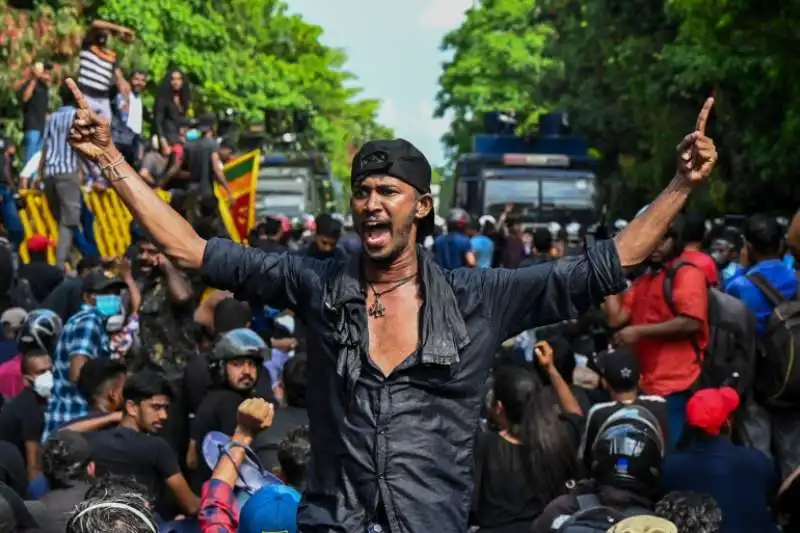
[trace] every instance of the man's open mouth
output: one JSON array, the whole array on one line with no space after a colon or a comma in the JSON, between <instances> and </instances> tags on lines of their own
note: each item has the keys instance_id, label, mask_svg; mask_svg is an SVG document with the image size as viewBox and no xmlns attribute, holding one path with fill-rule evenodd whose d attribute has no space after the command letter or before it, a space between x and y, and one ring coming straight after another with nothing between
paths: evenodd
<instances>
[{"instance_id":1,"label":"man's open mouth","mask_svg":"<svg viewBox=\"0 0 800 533\"><path fill-rule=\"evenodd\" d=\"M363 233L365 245L371 248L380 248L388 245L391 238L391 223L388 221L368 221L363 224L364 229Z\"/></svg>"}]
</instances>

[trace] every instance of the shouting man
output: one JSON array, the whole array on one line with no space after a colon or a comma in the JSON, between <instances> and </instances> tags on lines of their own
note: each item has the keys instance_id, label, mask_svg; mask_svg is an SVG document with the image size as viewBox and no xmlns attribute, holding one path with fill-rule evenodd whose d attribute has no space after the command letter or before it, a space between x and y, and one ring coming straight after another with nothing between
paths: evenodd
<instances>
[{"instance_id":1,"label":"shouting man","mask_svg":"<svg viewBox=\"0 0 800 533\"><path fill-rule=\"evenodd\" d=\"M180 266L201 270L210 285L280 308L290 308L309 328L308 398L313 464L298 516L299 529L312 532L381 530L395 532L435 530L449 532L466 531L472 484L472 439L481 402L480 391L497 347L504 340L524 330L580 315L607 295L620 292L626 287L622 268L638 264L647 257L696 184L708 176L716 159L716 149L703 130L713 102L710 98L699 115L697 128L678 145L678 171L667 189L613 241L600 242L581 257L518 270L458 269L444 273L417 243L433 229L433 201L430 190L431 168L424 156L406 140L368 141L354 158L351 175L353 217L364 251L345 260L318 260L291 254L272 255L219 238L205 241L126 164L112 143L107 125L92 113L75 87L80 109L70 134L75 149L99 165L131 211Z\"/></svg>"}]
</instances>

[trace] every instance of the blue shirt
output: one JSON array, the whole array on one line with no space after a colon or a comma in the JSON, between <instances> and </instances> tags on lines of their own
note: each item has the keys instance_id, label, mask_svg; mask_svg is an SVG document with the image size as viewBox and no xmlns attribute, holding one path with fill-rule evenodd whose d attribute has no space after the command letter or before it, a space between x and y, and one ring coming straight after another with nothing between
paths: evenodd
<instances>
[{"instance_id":1,"label":"blue shirt","mask_svg":"<svg viewBox=\"0 0 800 533\"><path fill-rule=\"evenodd\" d=\"M53 355L53 373L54 383L45 418L45 429L42 438L43 442L51 434L76 418L88 415L89 405L70 378L71 356L78 354L91 359L111 357L109 338L104 326L102 317L94 307L84 304L79 312L69 319L64 327Z\"/></svg>"},{"instance_id":2,"label":"blue shirt","mask_svg":"<svg viewBox=\"0 0 800 533\"><path fill-rule=\"evenodd\" d=\"M797 293L798 282L796 273L784 264L781 259L771 259L760 262L751 268L743 275L738 276L727 285L727 292L733 296L743 301L754 313L757 321L757 336L762 336L766 329L767 320L774 308L767 298L745 275L753 273L760 273L787 299L794 299Z\"/></svg>"},{"instance_id":3,"label":"blue shirt","mask_svg":"<svg viewBox=\"0 0 800 533\"><path fill-rule=\"evenodd\" d=\"M469 238L463 234L459 233L450 233L436 238L434 244L434 251L436 263L444 269L452 270L466 266L464 258L467 253L471 251L471 243Z\"/></svg>"},{"instance_id":4,"label":"blue shirt","mask_svg":"<svg viewBox=\"0 0 800 533\"><path fill-rule=\"evenodd\" d=\"M743 274L745 271L744 267L741 264L731 261L725 268L721 269L720 274L722 284L722 288L723 287L727 288L729 283L739 276Z\"/></svg>"},{"instance_id":5,"label":"blue shirt","mask_svg":"<svg viewBox=\"0 0 800 533\"><path fill-rule=\"evenodd\" d=\"M476 266L479 268L491 268L494 254L494 242L488 237L484 235L477 235L471 238L471 248L474 252L476 256Z\"/></svg>"},{"instance_id":6,"label":"blue shirt","mask_svg":"<svg viewBox=\"0 0 800 533\"><path fill-rule=\"evenodd\" d=\"M768 496L776 492L778 480L774 463L762 452L755 449L737 446L724 437L713 437L694 444L690 450L668 454L663 465L661 477L662 489L664 493L672 491L692 491L709 494L715 499L722 512L723 519L718 533L778 533L778 529L768 510Z\"/></svg>"}]
</instances>

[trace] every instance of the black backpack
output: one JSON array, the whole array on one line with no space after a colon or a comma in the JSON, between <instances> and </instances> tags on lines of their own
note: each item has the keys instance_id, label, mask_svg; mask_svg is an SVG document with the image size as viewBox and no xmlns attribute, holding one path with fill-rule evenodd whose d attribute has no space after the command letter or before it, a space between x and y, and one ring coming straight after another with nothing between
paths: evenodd
<instances>
[{"instance_id":1,"label":"black backpack","mask_svg":"<svg viewBox=\"0 0 800 533\"><path fill-rule=\"evenodd\" d=\"M755 377L756 356L755 317L748 307L740 300L713 287L708 287L708 319L709 337L705 350L701 349L696 338L690 340L697 356L697 362L701 367L701 374L694 388L719 387L725 385L734 386L740 395L747 393L752 387ZM695 264L678 259L667 271L663 283L663 291L666 302L672 314L678 315L672 295L672 284L679 269L686 266L696 268Z\"/></svg>"},{"instance_id":2,"label":"black backpack","mask_svg":"<svg viewBox=\"0 0 800 533\"><path fill-rule=\"evenodd\" d=\"M634 506L621 510L604 506L596 494L581 494L576 496L578 511L565 519L556 519L551 530L557 533L605 533L619 522L629 517L643 515L649 515L653 512L643 507Z\"/></svg>"},{"instance_id":3,"label":"black backpack","mask_svg":"<svg viewBox=\"0 0 800 533\"><path fill-rule=\"evenodd\" d=\"M800 299L787 300L760 272L746 275L754 286L760 290L774 308L768 318L766 331L760 341L762 352L759 364L755 387L757 395L764 403L779 407L791 407L800 405L800 345Z\"/></svg>"}]
</instances>

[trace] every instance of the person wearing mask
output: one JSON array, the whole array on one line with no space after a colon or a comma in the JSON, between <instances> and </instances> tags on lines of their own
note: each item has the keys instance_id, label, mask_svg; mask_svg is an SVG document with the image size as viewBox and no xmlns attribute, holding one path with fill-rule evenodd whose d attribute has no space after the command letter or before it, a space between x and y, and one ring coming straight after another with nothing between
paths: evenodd
<instances>
[{"instance_id":1,"label":"person wearing mask","mask_svg":"<svg viewBox=\"0 0 800 533\"><path fill-rule=\"evenodd\" d=\"M744 273L744 269L739 262L739 252L742 248L741 235L733 228L725 228L720 236L713 241L711 247L711 256L715 263L719 272L721 287L726 289L732 280Z\"/></svg>"},{"instance_id":2,"label":"person wearing mask","mask_svg":"<svg viewBox=\"0 0 800 533\"><path fill-rule=\"evenodd\" d=\"M481 226L479 221L470 221L470 245L471 249L474 253L477 268L491 268L494 256L494 241L488 235L494 227L488 223Z\"/></svg>"},{"instance_id":3,"label":"person wearing mask","mask_svg":"<svg viewBox=\"0 0 800 533\"><path fill-rule=\"evenodd\" d=\"M685 217L682 233L682 239L684 247L683 251L681 255L682 259L693 264L705 274L710 286L717 286L719 283L719 275L716 263L711 256L704 251L704 241L707 233L706 220L704 216L698 213L689 213Z\"/></svg>"},{"instance_id":4,"label":"person wearing mask","mask_svg":"<svg viewBox=\"0 0 800 533\"><path fill-rule=\"evenodd\" d=\"M62 323L66 323L72 316L79 312L84 302L82 297L84 285L84 277L94 270L99 270L102 266L101 260L96 257L83 257L78 261L76 271L77 276L65 276L62 282L51 291L48 295L41 303L41 307L52 310L61 317Z\"/></svg>"},{"instance_id":5,"label":"person wearing mask","mask_svg":"<svg viewBox=\"0 0 800 533\"><path fill-rule=\"evenodd\" d=\"M61 319L50 310L33 310L27 317L18 337L22 358L22 369L24 389L0 411L0 440L14 443L25 459L30 487L37 497L44 492L40 486L34 484L42 473L40 444L43 432L46 406L53 389L53 362L51 357L62 329Z\"/></svg>"},{"instance_id":6,"label":"person wearing mask","mask_svg":"<svg viewBox=\"0 0 800 533\"><path fill-rule=\"evenodd\" d=\"M744 246L740 257L747 272L728 283L727 293L739 299L753 312L756 319L756 338L762 343L768 334L768 320L776 306L763 290L775 290L784 300L795 300L798 295L798 274L783 263L781 256L783 232L774 217L757 214L746 219L743 230ZM789 476L800 464L800 411L795 407L770 406L758 398L747 402L743 408L742 425L751 445L776 460L783 476ZM789 359L791 347L787 345L785 353L763 353L764 357L775 359L781 357ZM764 284L764 289L757 286L756 282Z\"/></svg>"},{"instance_id":7,"label":"person wearing mask","mask_svg":"<svg viewBox=\"0 0 800 533\"><path fill-rule=\"evenodd\" d=\"M703 350L708 340L708 283L704 272L690 264L678 269L673 281L671 298L678 315L672 313L664 292L664 281L668 271L679 259L682 248L679 241L680 229L673 223L656 250L650 255L648 272L637 278L625 293L607 297L604 306L611 326L618 329L613 338L615 345L629 347L634 350L640 362L642 373L640 385L645 394L661 396L666 398L669 416L669 431L670 447L674 448L683 431L686 405L691 388L700 376L701 367L698 363L694 342Z\"/></svg>"},{"instance_id":8,"label":"person wearing mask","mask_svg":"<svg viewBox=\"0 0 800 533\"><path fill-rule=\"evenodd\" d=\"M466 234L470 216L463 209L452 209L448 215L447 226L447 233L436 238L433 249L437 264L448 271L463 267L475 268L475 255L472 249L470 239Z\"/></svg>"},{"instance_id":9,"label":"person wearing mask","mask_svg":"<svg viewBox=\"0 0 800 533\"><path fill-rule=\"evenodd\" d=\"M342 260L346 257L344 250L337 246L342 232L342 224L331 215L324 213L315 218L316 226L316 230L313 237L313 240L301 253L307 256L321 260L325 260L331 258Z\"/></svg>"},{"instance_id":10,"label":"person wearing mask","mask_svg":"<svg viewBox=\"0 0 800 533\"><path fill-rule=\"evenodd\" d=\"M580 256L535 269L462 269L446 273L417 245L434 229L431 165L419 150L404 139L368 141L354 157L351 172L351 208L365 251L343 262L321 262L293 254L269 255L222 238L205 241L126 164L107 136L107 126L84 106L70 134L76 149L105 168L108 179L130 211L183 268L200 270L208 284L280 309L288 309L307 322L309 345L309 417L312 422L312 472L297 519L300 529L342 529L350 531L393 527L402 531L420 531L434 524L447 531L465 531L472 488L471 438L480 403L481 388L499 344L523 331L584 313L601 298L625 289L624 268L644 262L695 186L709 176L718 155L711 139L703 132L714 101L709 98L699 116L695 130L677 145L677 173L664 193L614 241L601 241ZM347 502L330 494L349 494Z\"/></svg>"},{"instance_id":11,"label":"person wearing mask","mask_svg":"<svg viewBox=\"0 0 800 533\"><path fill-rule=\"evenodd\" d=\"M640 376L640 365L635 353L628 347L621 347L601 353L597 358L596 366L601 376L601 385L610 393L611 401L595 404L589 411L586 417L585 428L578 451L579 457L589 469L592 462L591 447L606 421L615 413L632 405L644 407L653 414L658 423L661 433L668 442L668 416L666 402L663 397L640 395L638 391Z\"/></svg>"},{"instance_id":12,"label":"person wearing mask","mask_svg":"<svg viewBox=\"0 0 800 533\"><path fill-rule=\"evenodd\" d=\"M186 463L194 471L192 486L198 491L209 477L211 473L204 461L198 460L203 442L207 434L213 431L218 431L228 435L233 434L236 426L236 415L238 406L246 399L254 396L258 374L266 371L263 366L269 350L266 344L253 330L243 328L224 333L216 343L208 360L213 382L212 388L202 401L192 422L191 437Z\"/></svg>"},{"instance_id":13,"label":"person wearing mask","mask_svg":"<svg viewBox=\"0 0 800 533\"><path fill-rule=\"evenodd\" d=\"M85 435L90 445L91 455L95 463L95 473L98 477L110 474L134 477L147 488L149 494L155 496L158 508L162 507L168 489L184 514L193 516L199 507L199 499L191 490L180 469L178 459L169 444L156 434L162 430L167 419L169 406L173 393L169 382L156 371L143 370L128 377L123 390L123 415L118 427Z\"/></svg>"},{"instance_id":14,"label":"person wearing mask","mask_svg":"<svg viewBox=\"0 0 800 533\"><path fill-rule=\"evenodd\" d=\"M77 78L77 83L84 95L91 109L106 120L110 120L112 115L110 98L112 87L116 86L119 93L126 95L131 92L131 87L125 79L118 65L116 53L108 47L108 40L111 33L115 34L124 42L129 43L133 41L135 34L134 30L101 20L94 20L83 41Z\"/></svg>"},{"instance_id":15,"label":"person wearing mask","mask_svg":"<svg viewBox=\"0 0 800 533\"><path fill-rule=\"evenodd\" d=\"M83 436L73 431L61 430L47 439L43 445L42 460L44 473L50 489L40 500L47 510L50 517L49 528L40 530L40 533L63 533L74 508L85 499L94 477L95 465L91 459L89 444Z\"/></svg>"},{"instance_id":16,"label":"person wearing mask","mask_svg":"<svg viewBox=\"0 0 800 533\"><path fill-rule=\"evenodd\" d=\"M158 137L160 145L172 145L170 134L177 133L187 114L191 101L191 95L189 83L185 78L183 72L177 69L170 69L163 78L156 95L153 114L153 122L154 132Z\"/></svg>"},{"instance_id":17,"label":"person wearing mask","mask_svg":"<svg viewBox=\"0 0 800 533\"><path fill-rule=\"evenodd\" d=\"M38 233L30 237L26 242L30 260L27 264L20 265L18 272L19 277L27 280L36 301L43 302L47 297L64 279L64 270L48 263L48 253L54 243L47 237Z\"/></svg>"},{"instance_id":18,"label":"person wearing mask","mask_svg":"<svg viewBox=\"0 0 800 533\"><path fill-rule=\"evenodd\" d=\"M63 427L62 431L66 430L82 433L87 433L116 426L122 420L122 392L127 374L127 368L123 363L117 360L105 359L93 359L86 362L81 370L77 385L77 389L89 404L89 412L86 416L75 419Z\"/></svg>"},{"instance_id":19,"label":"person wearing mask","mask_svg":"<svg viewBox=\"0 0 800 533\"><path fill-rule=\"evenodd\" d=\"M22 126L23 132L23 153L24 163L28 163L41 148L41 142L49 104L49 88L51 83L53 67L52 63L37 62L31 67L26 69L21 80L14 85L14 90L18 94L22 110L23 122Z\"/></svg>"},{"instance_id":20,"label":"person wearing mask","mask_svg":"<svg viewBox=\"0 0 800 533\"><path fill-rule=\"evenodd\" d=\"M675 491L691 491L710 494L721 508L723 520L719 533L749 533L753 532L776 533L780 531L771 516L769 505L777 491L779 482L773 461L762 452L753 448L735 445L730 439L731 417L739 406L740 399L736 391L728 386L717 389L701 389L690 398L686 407L687 429L678 451L667 456L662 470L661 487L664 493Z\"/></svg>"},{"instance_id":21,"label":"person wearing mask","mask_svg":"<svg viewBox=\"0 0 800 533\"><path fill-rule=\"evenodd\" d=\"M660 489L659 482L666 446L656 420L648 410L640 406L633 406L629 409L619 411L610 417L592 444L592 461L589 479L581 482L569 493L559 497L549 503L532 525L530 533L549 533L553 531L579 531L581 512L593 508L602 507L623 515L639 515L641 520L652 512ZM603 522L611 526L617 521L608 515ZM660 523L656 518L648 518L650 522Z\"/></svg>"},{"instance_id":22,"label":"person wearing mask","mask_svg":"<svg viewBox=\"0 0 800 533\"><path fill-rule=\"evenodd\" d=\"M65 324L54 353L53 360L54 366L53 370L54 382L52 398L48 405L44 434L45 438L66 424L89 413L89 405L76 388L81 369L88 360L102 358L109 359L112 355L109 332L120 331L124 325L125 320L121 292L127 288L125 281L113 272L108 270L93 271L84 278L83 305L80 311Z\"/></svg>"},{"instance_id":23,"label":"person wearing mask","mask_svg":"<svg viewBox=\"0 0 800 533\"><path fill-rule=\"evenodd\" d=\"M28 313L23 308L13 307L4 311L0 317L2 339L0 339L0 397L8 400L14 398L24 387L21 370L22 357L18 341L18 335L25 323Z\"/></svg>"}]
</instances>

